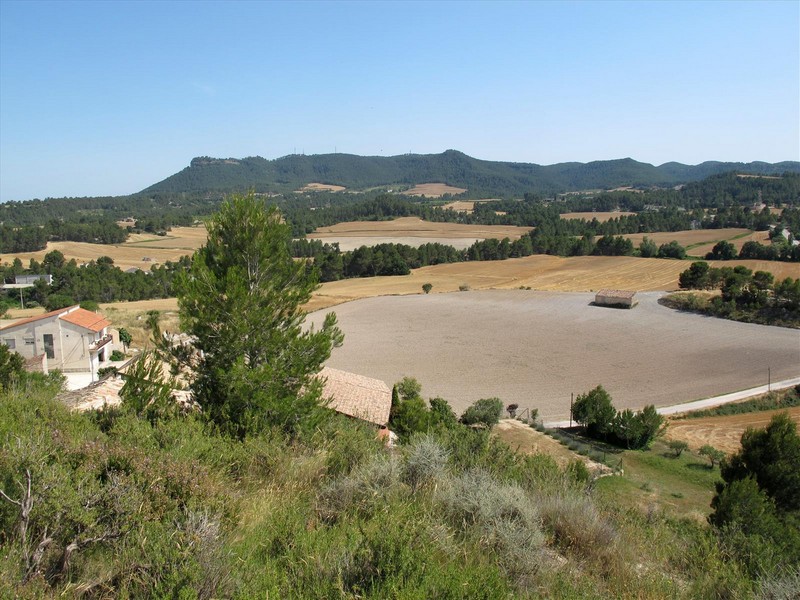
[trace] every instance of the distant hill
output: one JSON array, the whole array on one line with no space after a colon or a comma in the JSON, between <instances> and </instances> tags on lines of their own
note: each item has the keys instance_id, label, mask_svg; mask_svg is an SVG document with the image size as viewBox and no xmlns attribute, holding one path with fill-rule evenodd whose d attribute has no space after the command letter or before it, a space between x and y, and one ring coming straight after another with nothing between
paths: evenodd
<instances>
[{"instance_id":1,"label":"distant hill","mask_svg":"<svg viewBox=\"0 0 800 600\"><path fill-rule=\"evenodd\" d=\"M643 187L676 185L700 180L712 175L731 171L769 175L800 171L800 162L790 161L772 164L761 162L743 163L707 162L694 166L671 162L657 167L628 158L586 163L569 162L545 166L529 163L487 161L476 159L456 150L448 150L440 154L419 155L413 154L388 157L362 156L347 154L291 155L272 160L256 157L222 159L207 157L194 158L189 167L145 189L141 193L228 192L254 189L258 192L284 192L296 190L312 182L342 186L352 190L362 190L378 186L416 185L421 183L438 182L468 189L468 196L521 195L529 191L544 194L591 189L610 189L623 186Z\"/></svg>"}]
</instances>

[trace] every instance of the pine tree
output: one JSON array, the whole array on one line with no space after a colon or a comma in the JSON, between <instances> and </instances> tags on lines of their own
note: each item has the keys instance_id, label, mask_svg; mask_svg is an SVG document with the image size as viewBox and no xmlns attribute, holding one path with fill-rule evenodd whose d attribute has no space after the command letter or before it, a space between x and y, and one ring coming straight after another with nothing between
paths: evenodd
<instances>
[{"instance_id":1,"label":"pine tree","mask_svg":"<svg viewBox=\"0 0 800 600\"><path fill-rule=\"evenodd\" d=\"M182 330L194 337L195 358L189 380L196 399L205 413L220 429L238 437L276 426L292 434L314 427L322 413L320 407L321 383L315 376L334 347L341 344L343 335L336 325L336 314L328 313L320 330L303 328L305 314L301 308L318 285L316 270L303 261L294 261L290 255L291 230L275 207L267 209L251 194L229 198L209 223L207 243L196 253L190 270L176 281Z\"/></svg>"}]
</instances>

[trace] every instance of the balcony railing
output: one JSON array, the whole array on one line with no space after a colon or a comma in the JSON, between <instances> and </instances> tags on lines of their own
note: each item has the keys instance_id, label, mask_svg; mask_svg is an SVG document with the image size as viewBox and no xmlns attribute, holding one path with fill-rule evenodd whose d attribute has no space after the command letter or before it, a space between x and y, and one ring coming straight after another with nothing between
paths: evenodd
<instances>
[{"instance_id":1,"label":"balcony railing","mask_svg":"<svg viewBox=\"0 0 800 600\"><path fill-rule=\"evenodd\" d=\"M89 344L89 351L96 351L100 349L113 340L111 334L107 334L98 340L93 342Z\"/></svg>"}]
</instances>

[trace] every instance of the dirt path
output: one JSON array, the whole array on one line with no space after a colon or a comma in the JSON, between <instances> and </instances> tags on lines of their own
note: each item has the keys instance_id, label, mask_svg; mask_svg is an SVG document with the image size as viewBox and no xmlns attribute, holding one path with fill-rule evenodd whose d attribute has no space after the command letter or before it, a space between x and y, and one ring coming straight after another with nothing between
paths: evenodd
<instances>
[{"instance_id":1,"label":"dirt path","mask_svg":"<svg viewBox=\"0 0 800 600\"><path fill-rule=\"evenodd\" d=\"M580 455L570 450L554 439L519 421L510 419L503 419L493 428L493 433L510 446L513 450L526 454L544 453L553 457L557 464L563 468L576 459L581 460L592 473L610 473L611 469L607 466Z\"/></svg>"}]
</instances>

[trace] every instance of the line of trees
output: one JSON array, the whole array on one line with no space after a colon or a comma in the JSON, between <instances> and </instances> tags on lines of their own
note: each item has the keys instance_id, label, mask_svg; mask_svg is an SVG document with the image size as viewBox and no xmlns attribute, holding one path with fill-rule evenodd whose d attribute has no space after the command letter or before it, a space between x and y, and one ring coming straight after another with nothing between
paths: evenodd
<instances>
[{"instance_id":1,"label":"line of trees","mask_svg":"<svg viewBox=\"0 0 800 600\"><path fill-rule=\"evenodd\" d=\"M618 411L614 408L610 394L600 384L592 390L577 397L572 408L572 416L575 421L585 427L588 435L596 439L633 449L647 448L657 436L661 434L665 425L663 417L659 415L653 405L645 406L640 412L634 412L629 409Z\"/></svg>"},{"instance_id":2,"label":"line of trees","mask_svg":"<svg viewBox=\"0 0 800 600\"><path fill-rule=\"evenodd\" d=\"M78 222L68 221L51 221L42 226L13 227L4 225L0 226L0 252L11 253L35 251L44 249L48 241L71 241L101 244L116 244L123 243L128 237L128 231L121 228L114 222L109 220L88 220L82 219Z\"/></svg>"},{"instance_id":3,"label":"line of trees","mask_svg":"<svg viewBox=\"0 0 800 600\"><path fill-rule=\"evenodd\" d=\"M25 274L51 274L53 278L51 286L42 280L37 281L33 287L20 290L9 290L4 294L5 304L17 304L21 293L26 306L40 305L52 310L87 301L101 302L130 301L170 297L174 295L173 282L177 274L188 269L192 261L187 255L174 262L168 261L162 265L155 265L148 271L127 272L114 265L113 259L104 255L84 265L78 265L74 259L67 261L61 251L53 250L45 255L41 263L32 259L26 269L18 258L10 265L0 265L0 281L13 282L14 275Z\"/></svg>"},{"instance_id":4,"label":"line of trees","mask_svg":"<svg viewBox=\"0 0 800 600\"><path fill-rule=\"evenodd\" d=\"M720 241L713 247L712 251L706 254L706 260L724 260L745 259L765 260L795 262L800 262L800 245L795 245L781 235L773 236L771 245L764 245L759 242L751 240L744 243L741 249L737 252L733 244L727 241Z\"/></svg>"}]
</instances>

